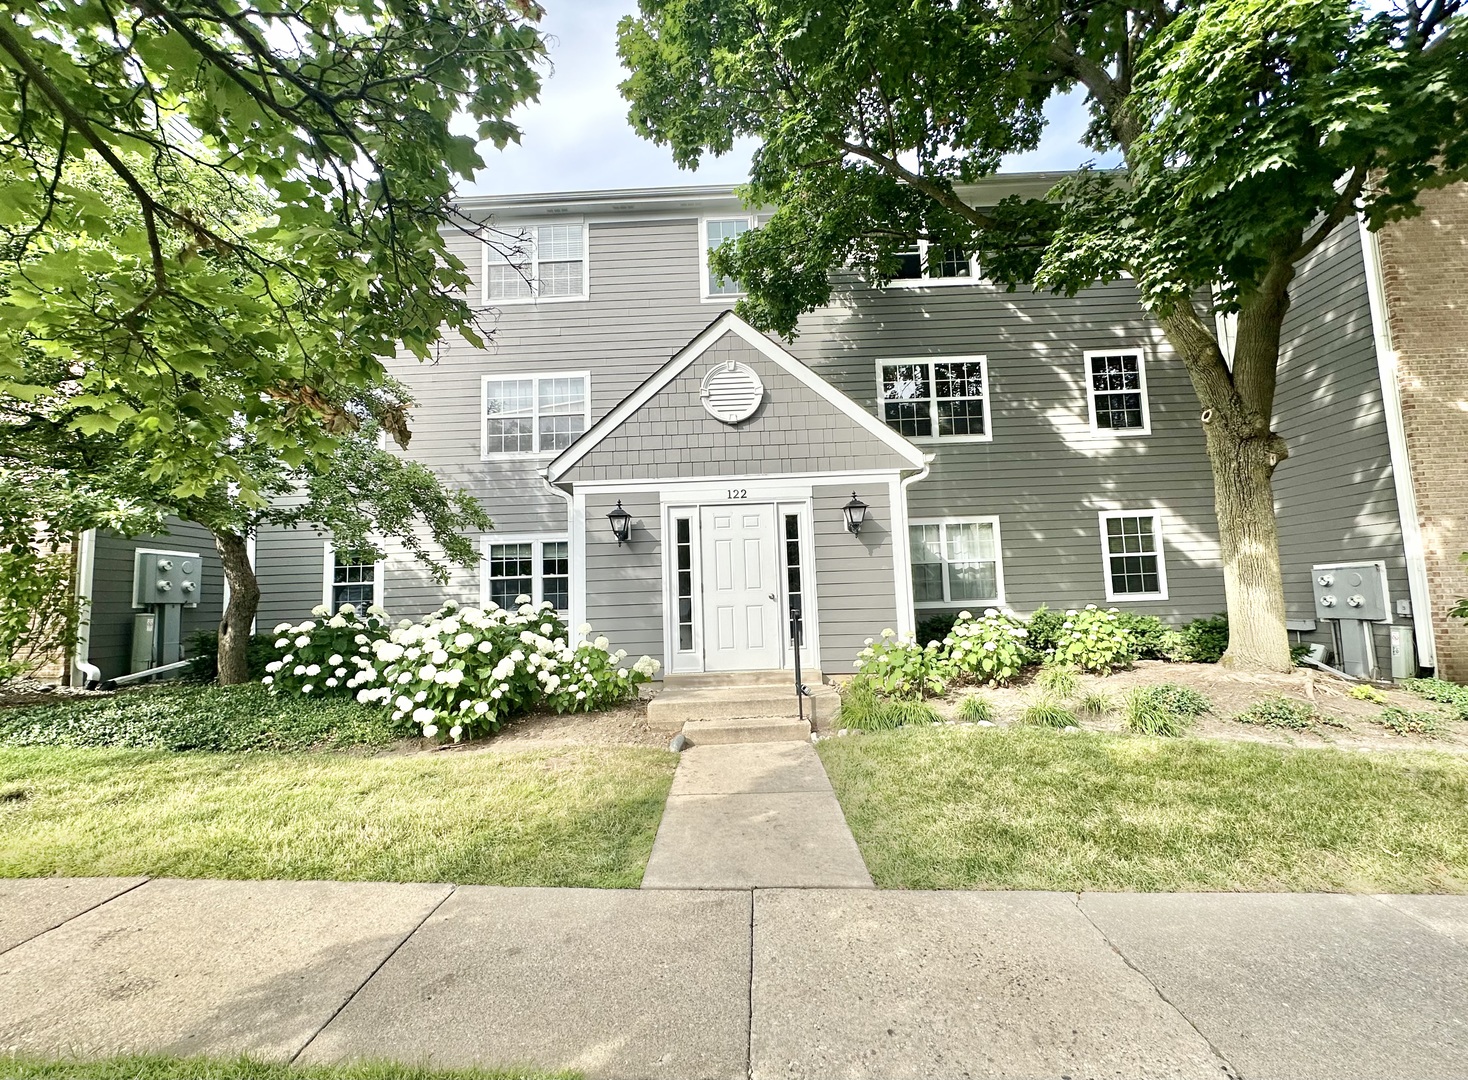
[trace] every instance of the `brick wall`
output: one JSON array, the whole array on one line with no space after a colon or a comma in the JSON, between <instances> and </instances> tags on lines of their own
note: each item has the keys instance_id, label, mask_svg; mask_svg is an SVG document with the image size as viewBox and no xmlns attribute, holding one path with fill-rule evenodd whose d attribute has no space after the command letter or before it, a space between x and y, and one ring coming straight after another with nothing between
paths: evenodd
<instances>
[{"instance_id":1,"label":"brick wall","mask_svg":"<svg viewBox=\"0 0 1468 1080\"><path fill-rule=\"evenodd\" d=\"M1458 597L1468 596L1468 565L1459 561L1459 554L1468 550L1468 184L1460 184L1421 196L1422 215L1384 228L1380 243L1392 342L1397 354L1405 433L1423 534L1439 675L1459 681L1468 681L1468 623L1447 617L1446 611Z\"/></svg>"}]
</instances>

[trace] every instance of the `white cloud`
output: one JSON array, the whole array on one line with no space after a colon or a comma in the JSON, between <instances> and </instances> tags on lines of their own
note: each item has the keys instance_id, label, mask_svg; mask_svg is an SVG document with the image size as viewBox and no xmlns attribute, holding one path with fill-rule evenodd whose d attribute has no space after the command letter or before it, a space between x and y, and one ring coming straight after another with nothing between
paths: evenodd
<instances>
[{"instance_id":1,"label":"white cloud","mask_svg":"<svg viewBox=\"0 0 1468 1080\"><path fill-rule=\"evenodd\" d=\"M616 88L625 76L616 53L616 23L633 9L635 0L553 0L542 23L554 68L546 77L539 102L522 108L514 117L523 130L522 143L499 152L487 144L481 150L487 166L462 191L466 194L509 194L697 184L736 184L746 180L754 142L743 139L728 156L706 159L696 171L682 171L674 164L670 150L635 135L626 118L627 104ZM1053 101L1047 112L1052 121L1038 149L1005 161L1005 171L1066 169L1096 157L1078 142L1086 122L1083 100L1075 94Z\"/></svg>"}]
</instances>

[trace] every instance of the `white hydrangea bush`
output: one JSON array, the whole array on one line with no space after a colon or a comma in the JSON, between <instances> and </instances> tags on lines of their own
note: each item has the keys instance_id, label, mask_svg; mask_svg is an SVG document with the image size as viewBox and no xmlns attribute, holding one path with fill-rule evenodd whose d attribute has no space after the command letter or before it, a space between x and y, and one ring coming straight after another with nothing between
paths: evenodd
<instances>
[{"instance_id":1,"label":"white hydrangea bush","mask_svg":"<svg viewBox=\"0 0 1468 1080\"><path fill-rule=\"evenodd\" d=\"M379 677L373 649L375 644L388 638L390 627L386 612L375 605L360 613L353 604L343 604L334 615L325 604L313 609L312 618L297 624L283 622L274 627L276 656L267 663L262 683L274 693L283 692L308 696L346 695L375 684Z\"/></svg>"},{"instance_id":2,"label":"white hydrangea bush","mask_svg":"<svg viewBox=\"0 0 1468 1080\"><path fill-rule=\"evenodd\" d=\"M1050 658L1054 663L1074 666L1086 671L1104 672L1131 664L1133 643L1131 635L1119 619L1118 608L1103 610L1090 603L1083 610L1068 609Z\"/></svg>"},{"instance_id":3,"label":"white hydrangea bush","mask_svg":"<svg viewBox=\"0 0 1468 1080\"><path fill-rule=\"evenodd\" d=\"M581 627L581 639L572 645L567 629L548 601L536 606L521 596L516 610L461 608L451 602L419 623L404 620L373 648L379 682L358 690L357 700L392 708L394 720L409 721L430 739L444 734L456 741L496 729L505 718L545 704L559 712L599 709L635 697L637 686L651 678L659 666L650 656L625 666L625 652L612 652L605 637L586 641L590 626Z\"/></svg>"},{"instance_id":4,"label":"white hydrangea bush","mask_svg":"<svg viewBox=\"0 0 1468 1080\"><path fill-rule=\"evenodd\" d=\"M950 661L957 672L979 682L1003 686L1020 673L1034 658L1028 643L1028 632L1023 623L1012 611L988 608L977 618L967 611L961 612L943 643Z\"/></svg>"}]
</instances>

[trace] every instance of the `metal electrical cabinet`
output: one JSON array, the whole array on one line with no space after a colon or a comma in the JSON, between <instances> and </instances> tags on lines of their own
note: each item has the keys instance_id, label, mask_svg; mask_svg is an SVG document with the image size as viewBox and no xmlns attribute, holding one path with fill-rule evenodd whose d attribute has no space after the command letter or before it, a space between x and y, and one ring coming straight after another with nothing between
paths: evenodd
<instances>
[{"instance_id":1,"label":"metal electrical cabinet","mask_svg":"<svg viewBox=\"0 0 1468 1080\"><path fill-rule=\"evenodd\" d=\"M132 656L132 671L137 672L176 662L181 658L180 626L182 608L198 606L202 589L202 560L197 554L139 549L134 554L133 606L147 610L152 617L141 616L135 617Z\"/></svg>"},{"instance_id":2,"label":"metal electrical cabinet","mask_svg":"<svg viewBox=\"0 0 1468 1080\"><path fill-rule=\"evenodd\" d=\"M1389 621L1390 613L1385 568L1381 562L1360 562L1312 566L1312 584L1316 615L1331 625L1335 646L1335 653L1339 667L1348 674L1374 680L1380 677L1371 623Z\"/></svg>"}]
</instances>

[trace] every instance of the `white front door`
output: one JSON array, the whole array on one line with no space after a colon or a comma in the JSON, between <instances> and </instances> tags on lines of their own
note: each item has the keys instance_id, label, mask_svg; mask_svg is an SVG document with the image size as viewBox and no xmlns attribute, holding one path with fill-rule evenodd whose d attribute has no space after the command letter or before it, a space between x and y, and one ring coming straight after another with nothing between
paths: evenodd
<instances>
[{"instance_id":1,"label":"white front door","mask_svg":"<svg viewBox=\"0 0 1468 1080\"><path fill-rule=\"evenodd\" d=\"M775 506L769 504L702 506L700 513L703 578L704 666L707 671L771 670L781 666L778 565Z\"/></svg>"}]
</instances>

